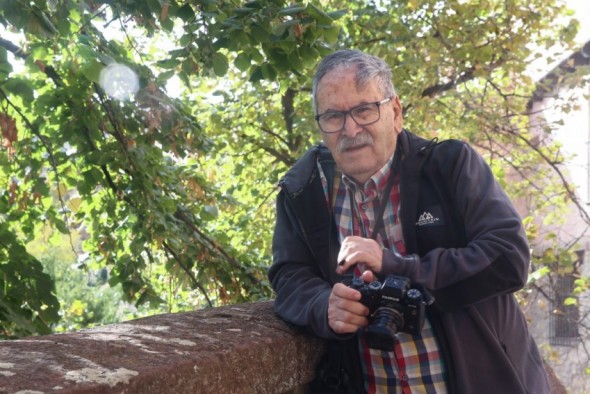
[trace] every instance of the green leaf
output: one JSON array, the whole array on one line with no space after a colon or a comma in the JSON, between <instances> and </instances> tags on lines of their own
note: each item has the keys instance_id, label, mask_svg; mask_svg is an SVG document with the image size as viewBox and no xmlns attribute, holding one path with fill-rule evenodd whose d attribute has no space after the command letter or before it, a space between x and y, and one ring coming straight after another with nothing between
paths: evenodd
<instances>
[{"instance_id":1,"label":"green leaf","mask_svg":"<svg viewBox=\"0 0 590 394\"><path fill-rule=\"evenodd\" d=\"M567 306L577 305L578 303L577 299L573 297L567 297L564 301L564 305Z\"/></svg>"},{"instance_id":2,"label":"green leaf","mask_svg":"<svg viewBox=\"0 0 590 394\"><path fill-rule=\"evenodd\" d=\"M266 63L261 66L262 74L265 79L272 80L276 79L277 75L278 75L277 71L274 66L268 63Z\"/></svg>"},{"instance_id":3,"label":"green leaf","mask_svg":"<svg viewBox=\"0 0 590 394\"><path fill-rule=\"evenodd\" d=\"M260 9L264 8L265 4L262 1L258 0L252 0L245 3L244 6L248 8L253 8Z\"/></svg>"},{"instance_id":4,"label":"green leaf","mask_svg":"<svg viewBox=\"0 0 590 394\"><path fill-rule=\"evenodd\" d=\"M313 17L319 24L324 25L330 25L333 21L333 19L327 14L322 10L312 3L308 3L306 9L309 15Z\"/></svg>"},{"instance_id":5,"label":"green leaf","mask_svg":"<svg viewBox=\"0 0 590 394\"><path fill-rule=\"evenodd\" d=\"M165 303L165 301L157 295L153 289L149 288L142 291L141 294L136 302L137 307L138 306L146 304L149 304L152 308Z\"/></svg>"},{"instance_id":6,"label":"green leaf","mask_svg":"<svg viewBox=\"0 0 590 394\"><path fill-rule=\"evenodd\" d=\"M250 36L253 38L255 43L264 43L269 41L270 39L271 33L263 27L258 24L254 24L251 28L251 32Z\"/></svg>"},{"instance_id":7,"label":"green leaf","mask_svg":"<svg viewBox=\"0 0 590 394\"><path fill-rule=\"evenodd\" d=\"M57 229L63 234L69 234L69 230L68 230L67 226L63 220L55 218L53 222Z\"/></svg>"},{"instance_id":8,"label":"green leaf","mask_svg":"<svg viewBox=\"0 0 590 394\"><path fill-rule=\"evenodd\" d=\"M234 61L235 66L241 71L245 71L249 68L251 64L251 60L249 56L245 53L243 52L239 54L238 55Z\"/></svg>"},{"instance_id":9,"label":"green leaf","mask_svg":"<svg viewBox=\"0 0 590 394\"><path fill-rule=\"evenodd\" d=\"M162 20L161 19L160 24L165 31L170 32L174 29L174 22L172 19L168 18L169 19Z\"/></svg>"},{"instance_id":10,"label":"green leaf","mask_svg":"<svg viewBox=\"0 0 590 394\"><path fill-rule=\"evenodd\" d=\"M13 70L12 66L7 60L7 51L4 47L0 47L0 77L5 77L9 75Z\"/></svg>"},{"instance_id":11,"label":"green leaf","mask_svg":"<svg viewBox=\"0 0 590 394\"><path fill-rule=\"evenodd\" d=\"M110 154L103 151L95 151L88 153L86 156L86 161L87 163L96 165L100 166L105 165L112 161L112 157Z\"/></svg>"},{"instance_id":12,"label":"green leaf","mask_svg":"<svg viewBox=\"0 0 590 394\"><path fill-rule=\"evenodd\" d=\"M77 49L79 56L83 59L87 61L95 61L98 57L99 59L99 54L94 49L87 45L83 44L79 45Z\"/></svg>"},{"instance_id":13,"label":"green leaf","mask_svg":"<svg viewBox=\"0 0 590 394\"><path fill-rule=\"evenodd\" d=\"M302 13L306 11L306 7L299 5L295 4L288 7L279 10L277 14L280 16L291 16L296 15Z\"/></svg>"},{"instance_id":14,"label":"green leaf","mask_svg":"<svg viewBox=\"0 0 590 394\"><path fill-rule=\"evenodd\" d=\"M299 71L303 69L302 57L299 55L298 50L297 52L293 52L289 54L288 58L289 68L295 70L299 70Z\"/></svg>"},{"instance_id":15,"label":"green leaf","mask_svg":"<svg viewBox=\"0 0 590 394\"><path fill-rule=\"evenodd\" d=\"M31 47L30 52L30 57L32 57L35 61L39 60L42 61L46 61L51 60L52 55L46 46L42 44L36 44Z\"/></svg>"},{"instance_id":16,"label":"green leaf","mask_svg":"<svg viewBox=\"0 0 590 394\"><path fill-rule=\"evenodd\" d=\"M171 78L176 75L176 71L174 70L170 70L168 71L163 72L159 74L158 74L157 78L158 82L163 84Z\"/></svg>"},{"instance_id":17,"label":"green leaf","mask_svg":"<svg viewBox=\"0 0 590 394\"><path fill-rule=\"evenodd\" d=\"M181 62L178 58L174 57L165 60L161 60L156 63L158 67L165 69L173 69L177 67Z\"/></svg>"},{"instance_id":18,"label":"green leaf","mask_svg":"<svg viewBox=\"0 0 590 394\"><path fill-rule=\"evenodd\" d=\"M234 13L238 15L243 16L249 15L255 11L253 8L243 7L239 8L234 9Z\"/></svg>"},{"instance_id":19,"label":"green leaf","mask_svg":"<svg viewBox=\"0 0 590 394\"><path fill-rule=\"evenodd\" d=\"M339 10L335 11L332 11L327 13L327 14L331 19L336 20L337 20L348 14L350 12L347 10Z\"/></svg>"},{"instance_id":20,"label":"green leaf","mask_svg":"<svg viewBox=\"0 0 590 394\"><path fill-rule=\"evenodd\" d=\"M547 265L536 270L529 275L529 281L534 282L532 281L537 281L549 274L551 271Z\"/></svg>"},{"instance_id":21,"label":"green leaf","mask_svg":"<svg viewBox=\"0 0 590 394\"><path fill-rule=\"evenodd\" d=\"M33 102L34 98L34 93L32 85L30 81L25 80L18 78L9 78L3 82L2 87L6 89L9 92L22 98L24 102L29 103Z\"/></svg>"},{"instance_id":22,"label":"green leaf","mask_svg":"<svg viewBox=\"0 0 590 394\"><path fill-rule=\"evenodd\" d=\"M341 31L340 27L336 26L332 26L324 31L324 36L327 42L331 44L335 44L339 40L339 36Z\"/></svg>"},{"instance_id":23,"label":"green leaf","mask_svg":"<svg viewBox=\"0 0 590 394\"><path fill-rule=\"evenodd\" d=\"M229 67L227 58L222 54L218 52L217 52L213 55L212 62L213 68L215 75L219 76L220 77L225 76Z\"/></svg>"},{"instance_id":24,"label":"green leaf","mask_svg":"<svg viewBox=\"0 0 590 394\"><path fill-rule=\"evenodd\" d=\"M300 61L304 67L309 68L314 67L318 60L319 54L315 49L305 45L302 46L297 50L298 56ZM290 56L290 60L292 59Z\"/></svg>"},{"instance_id":25,"label":"green leaf","mask_svg":"<svg viewBox=\"0 0 590 394\"><path fill-rule=\"evenodd\" d=\"M283 36L287 31L290 27L300 22L297 20L290 20L285 22L274 25L272 30L272 34L279 37Z\"/></svg>"},{"instance_id":26,"label":"green leaf","mask_svg":"<svg viewBox=\"0 0 590 394\"><path fill-rule=\"evenodd\" d=\"M104 68L103 64L95 60L94 60L84 65L81 69L82 73L86 78L92 82L97 83L100 81L100 74Z\"/></svg>"},{"instance_id":27,"label":"green leaf","mask_svg":"<svg viewBox=\"0 0 590 394\"><path fill-rule=\"evenodd\" d=\"M4 63L8 61L7 52L7 51L4 47L0 47L0 63Z\"/></svg>"},{"instance_id":28,"label":"green leaf","mask_svg":"<svg viewBox=\"0 0 590 394\"><path fill-rule=\"evenodd\" d=\"M184 22L189 22L194 20L196 16L193 9L189 3L185 4L177 10L176 15L181 18Z\"/></svg>"},{"instance_id":29,"label":"green leaf","mask_svg":"<svg viewBox=\"0 0 590 394\"><path fill-rule=\"evenodd\" d=\"M255 66L251 68L251 70L249 80L249 81L254 83L264 79L264 77L262 73L262 68L259 66Z\"/></svg>"}]
</instances>

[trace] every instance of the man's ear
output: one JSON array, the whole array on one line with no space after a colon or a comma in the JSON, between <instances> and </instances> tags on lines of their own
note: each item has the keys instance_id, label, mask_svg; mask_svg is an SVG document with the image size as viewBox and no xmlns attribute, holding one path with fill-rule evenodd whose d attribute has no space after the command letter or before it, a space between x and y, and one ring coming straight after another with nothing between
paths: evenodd
<instances>
[{"instance_id":1,"label":"man's ear","mask_svg":"<svg viewBox=\"0 0 590 394\"><path fill-rule=\"evenodd\" d=\"M401 132L403 128L403 113L401 101L397 95L393 97L392 102L392 106L394 113L394 127L397 134L401 133Z\"/></svg>"}]
</instances>

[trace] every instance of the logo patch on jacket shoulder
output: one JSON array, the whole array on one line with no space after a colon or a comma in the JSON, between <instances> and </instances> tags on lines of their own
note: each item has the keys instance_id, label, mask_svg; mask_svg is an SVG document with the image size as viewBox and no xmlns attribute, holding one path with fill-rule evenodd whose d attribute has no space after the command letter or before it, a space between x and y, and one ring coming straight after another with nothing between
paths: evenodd
<instances>
[{"instance_id":1,"label":"logo patch on jacket shoulder","mask_svg":"<svg viewBox=\"0 0 590 394\"><path fill-rule=\"evenodd\" d=\"M420 227L424 227L437 226L444 225L444 220L442 215L442 211L440 206L434 206L436 207L431 207L423 211L419 216L415 224L416 226Z\"/></svg>"}]
</instances>

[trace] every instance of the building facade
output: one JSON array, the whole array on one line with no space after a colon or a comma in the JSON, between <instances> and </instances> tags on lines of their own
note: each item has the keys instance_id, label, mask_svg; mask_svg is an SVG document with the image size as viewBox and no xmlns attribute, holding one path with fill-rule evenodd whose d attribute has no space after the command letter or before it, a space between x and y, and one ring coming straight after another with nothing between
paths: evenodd
<instances>
[{"instance_id":1,"label":"building facade","mask_svg":"<svg viewBox=\"0 0 590 394\"><path fill-rule=\"evenodd\" d=\"M569 391L574 394L590 393L590 295L588 291L578 291L585 277L590 277L590 89L588 82L590 58L590 40L581 50L571 55L540 80L537 91L529 106L529 116L531 130L539 144L558 143L565 160L555 166L555 172L559 172L572 191L568 200L568 212L557 220L540 223L542 230L540 238L532 241L533 255L550 257L546 250L556 246L562 253L552 255L554 261L547 264L550 269L544 271L540 265L533 267L532 279L526 296L525 308L532 332L546 360ZM520 206L526 215L526 203Z\"/></svg>"}]
</instances>

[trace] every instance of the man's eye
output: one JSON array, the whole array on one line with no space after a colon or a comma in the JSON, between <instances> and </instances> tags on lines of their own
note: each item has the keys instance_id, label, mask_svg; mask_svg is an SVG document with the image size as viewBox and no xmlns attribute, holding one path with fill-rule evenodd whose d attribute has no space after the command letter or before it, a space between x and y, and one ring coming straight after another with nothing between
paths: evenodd
<instances>
[{"instance_id":1,"label":"man's eye","mask_svg":"<svg viewBox=\"0 0 590 394\"><path fill-rule=\"evenodd\" d=\"M323 120L327 122L338 121L342 119L343 115L342 113L338 112L330 112L323 115L322 116Z\"/></svg>"},{"instance_id":2,"label":"man's eye","mask_svg":"<svg viewBox=\"0 0 590 394\"><path fill-rule=\"evenodd\" d=\"M362 116L362 115L370 113L373 111L373 107L370 105L362 105L364 106L360 106L354 109L353 114Z\"/></svg>"}]
</instances>

